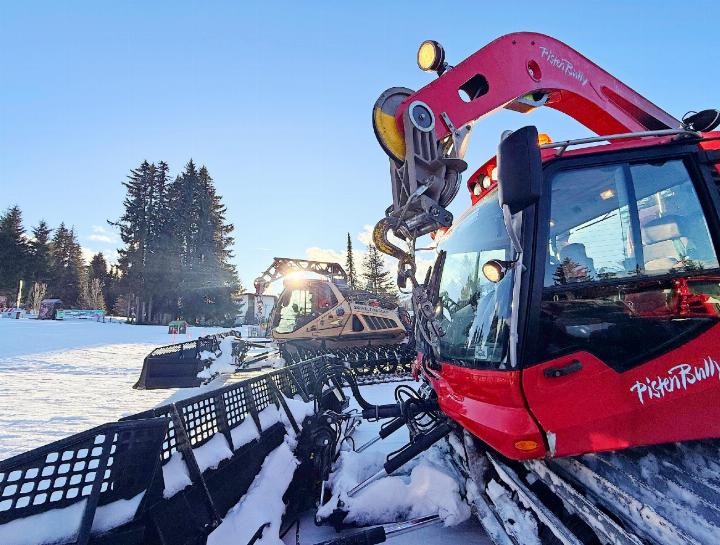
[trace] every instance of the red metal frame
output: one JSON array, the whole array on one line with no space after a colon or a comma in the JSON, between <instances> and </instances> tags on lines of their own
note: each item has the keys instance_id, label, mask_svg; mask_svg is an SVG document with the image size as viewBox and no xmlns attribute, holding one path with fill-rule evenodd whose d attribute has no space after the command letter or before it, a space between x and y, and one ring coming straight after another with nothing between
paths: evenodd
<instances>
[{"instance_id":1,"label":"red metal frame","mask_svg":"<svg viewBox=\"0 0 720 545\"><path fill-rule=\"evenodd\" d=\"M532 459L544 456L546 452L544 437L534 418L528 410L521 388L521 371L500 371L471 369L450 365L443 365L440 374L433 376L426 374L438 396L438 400L441 410L447 415L496 450L514 459ZM538 446L530 450L521 450L515 447L517 441L532 441Z\"/></svg>"},{"instance_id":2,"label":"red metal frame","mask_svg":"<svg viewBox=\"0 0 720 545\"><path fill-rule=\"evenodd\" d=\"M545 105L567 114L599 135L627 132L680 127L680 122L573 49L556 39L537 33L522 32L503 36L490 43L444 74L406 99L395 114L400 133L404 135L402 119L404 111L412 101L424 101L436 115L436 135L439 140L448 134L449 130L439 114L445 112L456 128L506 106L516 109L513 103L519 98L538 91L548 93L549 97ZM487 80L488 93L466 103L459 95L459 88L479 73Z\"/></svg>"}]
</instances>

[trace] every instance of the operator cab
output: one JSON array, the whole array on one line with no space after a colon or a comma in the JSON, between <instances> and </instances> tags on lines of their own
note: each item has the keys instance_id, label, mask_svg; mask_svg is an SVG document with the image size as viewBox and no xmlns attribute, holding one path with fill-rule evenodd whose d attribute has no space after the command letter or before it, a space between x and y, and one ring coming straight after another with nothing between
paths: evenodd
<instances>
[{"instance_id":1,"label":"operator cab","mask_svg":"<svg viewBox=\"0 0 720 545\"><path fill-rule=\"evenodd\" d=\"M537 189L504 186L502 162L513 158L501 155L499 173L494 159L482 167L468 182L473 206L442 238L438 248L446 253L439 284L437 314L445 334L439 339L437 355L442 371L431 379L437 390L465 397L460 405L450 402L452 396L440 396L443 409L492 446L512 458L532 458L545 454L560 456L662 442L720 436L720 427L711 411L720 401L720 351L720 267L718 261L718 195L710 170L696 141L681 139L656 145L646 142L634 147L613 144L558 156L554 149L545 151ZM508 271L493 283L483 273L483 265L493 259L510 264ZM511 217L521 248L514 247L507 218ZM502 206L523 201L504 218Z\"/></svg>"},{"instance_id":2,"label":"operator cab","mask_svg":"<svg viewBox=\"0 0 720 545\"><path fill-rule=\"evenodd\" d=\"M287 279L284 284L284 290L279 299L273 323L273 332L281 334L286 334L294 332L305 326L338 304L338 299L329 281L317 279Z\"/></svg>"},{"instance_id":3,"label":"operator cab","mask_svg":"<svg viewBox=\"0 0 720 545\"><path fill-rule=\"evenodd\" d=\"M718 317L718 262L703 209L685 160L668 158L651 161L629 161L557 171L550 179L551 216L548 222L548 248L543 281L540 328L543 341L537 359L550 359L577 349L588 350L618 370L628 369L654 352L666 350L715 323ZM683 290L689 290L697 296L706 295L707 306L681 302Z\"/></svg>"}]
</instances>

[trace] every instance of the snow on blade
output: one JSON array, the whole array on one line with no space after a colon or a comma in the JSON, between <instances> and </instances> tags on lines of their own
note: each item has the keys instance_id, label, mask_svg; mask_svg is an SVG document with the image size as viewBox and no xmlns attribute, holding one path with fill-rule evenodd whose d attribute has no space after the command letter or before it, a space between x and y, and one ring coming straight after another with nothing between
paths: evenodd
<instances>
[{"instance_id":1,"label":"snow on blade","mask_svg":"<svg viewBox=\"0 0 720 545\"><path fill-rule=\"evenodd\" d=\"M263 431L267 429L276 423L281 421L281 415L279 409L274 405L270 405L258 413L259 418L261 427Z\"/></svg>"},{"instance_id":2,"label":"snow on blade","mask_svg":"<svg viewBox=\"0 0 720 545\"><path fill-rule=\"evenodd\" d=\"M122 499L97 507L92 526L93 533L103 533L132 520L145 493L144 491L128 500Z\"/></svg>"},{"instance_id":3,"label":"snow on blade","mask_svg":"<svg viewBox=\"0 0 720 545\"><path fill-rule=\"evenodd\" d=\"M0 525L0 542L4 545L36 545L40 543L55 543L70 540L77 536L83 511L87 500L83 500L64 508L55 509L39 514L19 519Z\"/></svg>"},{"instance_id":4,"label":"snow on blade","mask_svg":"<svg viewBox=\"0 0 720 545\"><path fill-rule=\"evenodd\" d=\"M240 424L231 430L231 436L233 445L236 450L250 442L260 437L257 427L253 419L248 417Z\"/></svg>"},{"instance_id":5,"label":"snow on blade","mask_svg":"<svg viewBox=\"0 0 720 545\"><path fill-rule=\"evenodd\" d=\"M217 468L221 461L231 457L233 454L224 435L220 433L216 433L208 442L199 447L192 449L201 472L211 469Z\"/></svg>"},{"instance_id":6,"label":"snow on blade","mask_svg":"<svg viewBox=\"0 0 720 545\"><path fill-rule=\"evenodd\" d=\"M262 538L255 545L282 545L279 535L281 521L285 508L282 498L291 481L298 463L287 440L270 453L265 460L259 473L248 491L238 504L229 511L222 523L208 536L207 545L234 545L248 543L258 528L267 523L269 527L265 528Z\"/></svg>"},{"instance_id":7,"label":"snow on blade","mask_svg":"<svg viewBox=\"0 0 720 545\"><path fill-rule=\"evenodd\" d=\"M167 499L192 484L188 471L181 452L176 450L172 455L168 461L162 467L164 486L163 497Z\"/></svg>"},{"instance_id":8,"label":"snow on blade","mask_svg":"<svg viewBox=\"0 0 720 545\"><path fill-rule=\"evenodd\" d=\"M87 500L84 499L70 506L51 510L19 519L0 525L0 544L5 545L36 545L44 543L59 543L74 540L78 534L83 513ZM145 492L143 492L128 500L119 500L97 508L95 514L92 527L93 534L106 532L129 521L133 518Z\"/></svg>"},{"instance_id":9,"label":"snow on blade","mask_svg":"<svg viewBox=\"0 0 720 545\"><path fill-rule=\"evenodd\" d=\"M257 427L253 419L248 417L240 424L231 430L231 436L233 445L236 450L248 443L260 437ZM280 411L275 405L271 405L263 409L259 414L260 425L263 431L278 422L282 422L290 434L294 433L287 415L284 411ZM303 420L314 413L314 406L313 402L305 402L298 398L295 399L285 398L285 401L298 426L302 427Z\"/></svg>"},{"instance_id":10,"label":"snow on blade","mask_svg":"<svg viewBox=\"0 0 720 545\"><path fill-rule=\"evenodd\" d=\"M234 373L236 369L232 355L232 345L236 338L228 336L221 340L219 348L219 356L209 352L203 352L201 356L202 359L209 359L212 363L207 367L198 373L197 377L203 379L209 379L217 375ZM208 357L202 357L203 355Z\"/></svg>"},{"instance_id":11,"label":"snow on blade","mask_svg":"<svg viewBox=\"0 0 720 545\"><path fill-rule=\"evenodd\" d=\"M311 416L314 414L314 403L311 401L305 402L298 396L294 399L285 398L285 401L295 421L301 429L304 419ZM281 418L286 427L291 429L289 420L284 410L281 415Z\"/></svg>"}]
</instances>

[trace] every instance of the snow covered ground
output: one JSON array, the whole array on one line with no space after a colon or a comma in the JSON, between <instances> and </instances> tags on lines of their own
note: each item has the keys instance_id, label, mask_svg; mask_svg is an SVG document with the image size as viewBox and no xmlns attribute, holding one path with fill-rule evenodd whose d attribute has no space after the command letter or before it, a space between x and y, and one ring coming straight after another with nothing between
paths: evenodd
<instances>
[{"instance_id":1,"label":"snow covered ground","mask_svg":"<svg viewBox=\"0 0 720 545\"><path fill-rule=\"evenodd\" d=\"M172 394L173 390L138 391L131 388L140 374L144 357L155 347L179 342L222 331L218 328L190 328L188 335L168 335L166 326L135 326L117 322L103 323L88 321L49 321L0 319L0 460L46 443L157 405Z\"/></svg>"}]
</instances>

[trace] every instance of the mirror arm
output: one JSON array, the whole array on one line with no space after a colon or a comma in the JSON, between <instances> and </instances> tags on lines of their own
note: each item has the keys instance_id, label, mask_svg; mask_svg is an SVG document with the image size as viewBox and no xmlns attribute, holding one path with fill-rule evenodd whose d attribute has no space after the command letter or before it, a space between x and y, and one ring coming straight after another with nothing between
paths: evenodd
<instances>
[{"instance_id":1,"label":"mirror arm","mask_svg":"<svg viewBox=\"0 0 720 545\"><path fill-rule=\"evenodd\" d=\"M508 205L503 205L502 209L504 224L516 255L522 255L523 251L519 236L515 229L513 218ZM517 259L512 260L516 261Z\"/></svg>"}]
</instances>

